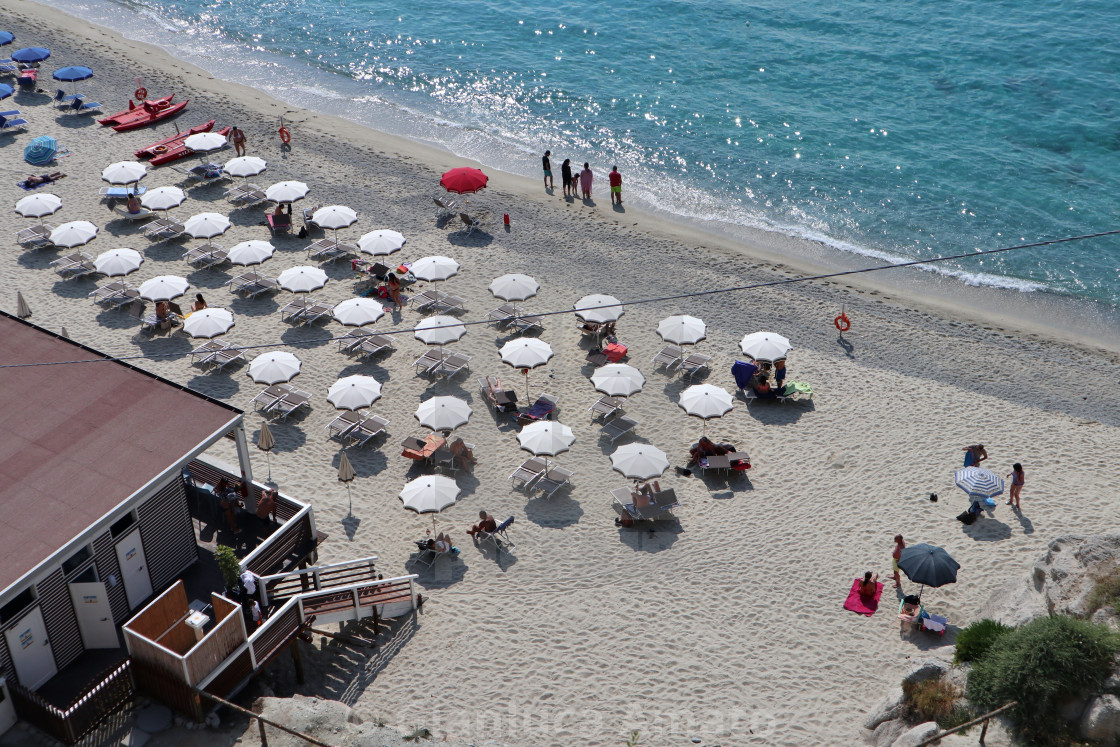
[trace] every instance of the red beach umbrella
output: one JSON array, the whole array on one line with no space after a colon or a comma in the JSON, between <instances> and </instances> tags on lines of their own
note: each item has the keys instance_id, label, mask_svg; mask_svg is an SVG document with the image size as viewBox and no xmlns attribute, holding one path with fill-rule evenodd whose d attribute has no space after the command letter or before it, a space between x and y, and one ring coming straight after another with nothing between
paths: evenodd
<instances>
[{"instance_id":1,"label":"red beach umbrella","mask_svg":"<svg viewBox=\"0 0 1120 747\"><path fill-rule=\"evenodd\" d=\"M462 194L473 193L485 188L488 181L488 176L478 169L467 167L458 167L443 174L440 183L447 191Z\"/></svg>"}]
</instances>

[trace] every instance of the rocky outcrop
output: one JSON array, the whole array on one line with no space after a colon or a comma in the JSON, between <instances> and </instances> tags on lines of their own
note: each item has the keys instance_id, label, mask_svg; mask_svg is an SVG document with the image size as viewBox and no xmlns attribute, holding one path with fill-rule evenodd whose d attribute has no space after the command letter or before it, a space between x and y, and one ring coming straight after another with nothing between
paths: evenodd
<instances>
[{"instance_id":1,"label":"rocky outcrop","mask_svg":"<svg viewBox=\"0 0 1120 747\"><path fill-rule=\"evenodd\" d=\"M1120 699L1110 694L1098 695L1090 700L1081 717L1080 730L1082 738L1093 741L1104 747L1115 747L1120 739Z\"/></svg>"}]
</instances>

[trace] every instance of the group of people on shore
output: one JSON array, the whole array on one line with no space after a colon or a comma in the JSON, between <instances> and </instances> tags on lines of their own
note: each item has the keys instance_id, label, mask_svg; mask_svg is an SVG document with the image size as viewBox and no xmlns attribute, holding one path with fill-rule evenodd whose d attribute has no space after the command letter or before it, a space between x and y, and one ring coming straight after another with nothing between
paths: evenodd
<instances>
[{"instance_id":1,"label":"group of people on shore","mask_svg":"<svg viewBox=\"0 0 1120 747\"><path fill-rule=\"evenodd\" d=\"M571 159L565 159L562 164L561 171L563 193L565 197L577 197L577 190L585 201L591 200L594 174L588 162L584 162L582 171L574 175ZM612 204L622 205L622 177L616 164L608 174L608 179ZM554 189L554 180L551 163L551 150L546 150L542 158L542 164L544 176L544 185L546 189Z\"/></svg>"}]
</instances>

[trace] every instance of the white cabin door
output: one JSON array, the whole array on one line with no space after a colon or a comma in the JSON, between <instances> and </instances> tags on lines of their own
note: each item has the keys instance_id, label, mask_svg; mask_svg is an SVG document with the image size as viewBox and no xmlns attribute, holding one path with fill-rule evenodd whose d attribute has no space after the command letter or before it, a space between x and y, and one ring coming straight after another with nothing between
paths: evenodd
<instances>
[{"instance_id":1,"label":"white cabin door","mask_svg":"<svg viewBox=\"0 0 1120 747\"><path fill-rule=\"evenodd\" d=\"M57 668L46 630L41 610L37 605L20 620L18 624L5 632L8 646L20 683L28 689L34 690L43 684L57 673Z\"/></svg>"},{"instance_id":2,"label":"white cabin door","mask_svg":"<svg viewBox=\"0 0 1120 747\"><path fill-rule=\"evenodd\" d=\"M130 609L134 610L152 594L153 590L147 566L139 528L137 528L116 544L116 551Z\"/></svg>"},{"instance_id":3,"label":"white cabin door","mask_svg":"<svg viewBox=\"0 0 1120 747\"><path fill-rule=\"evenodd\" d=\"M104 583L100 582L91 582L83 583L73 582L68 584L83 643L86 649L109 648L118 648L119 642L116 627L114 623Z\"/></svg>"},{"instance_id":4,"label":"white cabin door","mask_svg":"<svg viewBox=\"0 0 1120 747\"><path fill-rule=\"evenodd\" d=\"M6 678L0 677L0 735L2 735L16 723L17 718L11 698L7 683Z\"/></svg>"}]
</instances>

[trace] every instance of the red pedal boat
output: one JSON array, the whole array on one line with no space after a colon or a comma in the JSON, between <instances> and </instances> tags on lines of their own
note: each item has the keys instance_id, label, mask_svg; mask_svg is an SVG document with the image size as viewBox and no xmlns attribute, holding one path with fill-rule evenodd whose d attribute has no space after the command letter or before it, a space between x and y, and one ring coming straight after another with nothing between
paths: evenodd
<instances>
[{"instance_id":1,"label":"red pedal boat","mask_svg":"<svg viewBox=\"0 0 1120 747\"><path fill-rule=\"evenodd\" d=\"M217 120L211 120L207 122L166 138L134 152L135 158L148 158L163 155L178 148L186 138L194 134L211 131Z\"/></svg>"},{"instance_id":2,"label":"red pedal boat","mask_svg":"<svg viewBox=\"0 0 1120 747\"><path fill-rule=\"evenodd\" d=\"M150 163L156 166L166 164L194 154L196 152L188 148L181 141L166 151L150 159ZM227 126L217 131L217 134L227 137L231 128Z\"/></svg>"},{"instance_id":3,"label":"red pedal boat","mask_svg":"<svg viewBox=\"0 0 1120 747\"><path fill-rule=\"evenodd\" d=\"M153 103L145 100L140 106L132 105L132 110L123 116L117 118L117 124L112 128L118 132L123 132L145 127L173 116L184 110L190 101L185 101L172 105L169 100L163 103Z\"/></svg>"},{"instance_id":4,"label":"red pedal boat","mask_svg":"<svg viewBox=\"0 0 1120 747\"><path fill-rule=\"evenodd\" d=\"M117 125L139 115L133 113L138 110L138 106L130 99L128 109L106 117L99 120L99 123L106 126L113 125ZM155 106L168 105L176 94L172 94L158 99L150 99L144 102Z\"/></svg>"}]
</instances>

